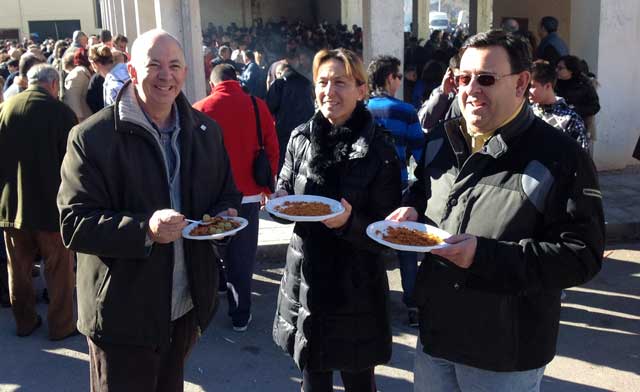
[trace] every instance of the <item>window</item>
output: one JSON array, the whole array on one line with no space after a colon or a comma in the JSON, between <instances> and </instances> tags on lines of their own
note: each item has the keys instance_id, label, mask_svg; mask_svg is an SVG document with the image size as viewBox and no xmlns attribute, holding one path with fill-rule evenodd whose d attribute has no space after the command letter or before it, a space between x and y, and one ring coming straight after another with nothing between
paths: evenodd
<instances>
[{"instance_id":1,"label":"window","mask_svg":"<svg viewBox=\"0 0 640 392\"><path fill-rule=\"evenodd\" d=\"M0 40L18 40L19 38L19 29L3 28L1 29L0 30Z\"/></svg>"},{"instance_id":2,"label":"window","mask_svg":"<svg viewBox=\"0 0 640 392\"><path fill-rule=\"evenodd\" d=\"M80 20L56 20L52 21L28 21L30 35L34 36L41 42L45 39L50 38L59 39L70 38L75 30L81 30Z\"/></svg>"}]
</instances>

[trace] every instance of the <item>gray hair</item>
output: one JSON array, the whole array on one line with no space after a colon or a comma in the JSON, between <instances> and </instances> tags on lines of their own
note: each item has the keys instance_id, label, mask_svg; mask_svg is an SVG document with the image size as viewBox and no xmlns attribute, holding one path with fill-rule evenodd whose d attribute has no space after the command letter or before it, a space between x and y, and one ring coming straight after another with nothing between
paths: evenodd
<instances>
[{"instance_id":1,"label":"gray hair","mask_svg":"<svg viewBox=\"0 0 640 392\"><path fill-rule=\"evenodd\" d=\"M31 85L46 83L48 84L53 82L59 80L59 75L57 70L53 66L46 64L42 63L34 66L29 70L27 74L28 84Z\"/></svg>"}]
</instances>

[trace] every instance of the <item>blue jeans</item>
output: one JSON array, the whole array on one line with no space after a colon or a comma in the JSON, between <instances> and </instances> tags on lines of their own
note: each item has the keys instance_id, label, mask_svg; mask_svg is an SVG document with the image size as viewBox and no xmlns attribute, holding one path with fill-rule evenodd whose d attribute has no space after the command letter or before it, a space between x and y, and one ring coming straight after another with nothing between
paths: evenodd
<instances>
[{"instance_id":1,"label":"blue jeans","mask_svg":"<svg viewBox=\"0 0 640 392\"><path fill-rule=\"evenodd\" d=\"M414 376L414 392L539 392L545 367L525 371L503 372L497 372L485 370L430 356L423 351L422 344L418 341L416 349Z\"/></svg>"},{"instance_id":2,"label":"blue jeans","mask_svg":"<svg viewBox=\"0 0 640 392\"><path fill-rule=\"evenodd\" d=\"M414 308L416 307L413 295L417 275L418 263L418 253L413 252L397 251L401 278L401 282L403 290L403 303L409 308Z\"/></svg>"},{"instance_id":3,"label":"blue jeans","mask_svg":"<svg viewBox=\"0 0 640 392\"><path fill-rule=\"evenodd\" d=\"M234 323L245 324L249 318L251 305L251 289L252 277L256 259L258 237L259 217L260 203L248 203L240 205L239 216L248 220L248 226L236 234L231 240L223 256L226 275L226 281L228 285L227 295L229 303L229 313Z\"/></svg>"}]
</instances>

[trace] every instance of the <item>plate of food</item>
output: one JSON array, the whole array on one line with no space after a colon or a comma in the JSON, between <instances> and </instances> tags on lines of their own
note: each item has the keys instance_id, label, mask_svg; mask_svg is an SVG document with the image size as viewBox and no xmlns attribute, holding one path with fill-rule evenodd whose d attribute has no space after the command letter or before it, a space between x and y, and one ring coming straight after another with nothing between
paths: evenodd
<instances>
[{"instance_id":1,"label":"plate of food","mask_svg":"<svg viewBox=\"0 0 640 392\"><path fill-rule=\"evenodd\" d=\"M197 240L212 240L221 239L225 237L234 235L239 231L243 229L248 225L248 221L246 219L239 217L233 217L223 216L211 217L205 213L202 220L198 221L194 221L183 229L182 234L183 238Z\"/></svg>"},{"instance_id":2,"label":"plate of food","mask_svg":"<svg viewBox=\"0 0 640 392\"><path fill-rule=\"evenodd\" d=\"M319 222L339 215L344 212L344 208L340 202L329 198L312 195L289 195L269 200L265 207L268 212L277 217L283 219L296 222Z\"/></svg>"},{"instance_id":3,"label":"plate of food","mask_svg":"<svg viewBox=\"0 0 640 392\"><path fill-rule=\"evenodd\" d=\"M383 245L397 250L423 253L436 249L448 246L443 240L451 236L449 233L436 227L416 222L406 221L400 222L384 220L372 223L367 228L366 232L369 237Z\"/></svg>"}]
</instances>

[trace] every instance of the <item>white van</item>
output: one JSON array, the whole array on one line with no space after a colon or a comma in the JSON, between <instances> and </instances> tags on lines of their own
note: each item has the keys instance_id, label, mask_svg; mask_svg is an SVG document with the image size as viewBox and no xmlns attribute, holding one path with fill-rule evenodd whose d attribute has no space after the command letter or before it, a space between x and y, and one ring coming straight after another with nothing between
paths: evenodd
<instances>
[{"instance_id":1,"label":"white van","mask_svg":"<svg viewBox=\"0 0 640 392\"><path fill-rule=\"evenodd\" d=\"M436 30L440 30L445 31L449 29L449 19L447 13L435 11L431 11L429 14L429 25L430 31Z\"/></svg>"}]
</instances>

